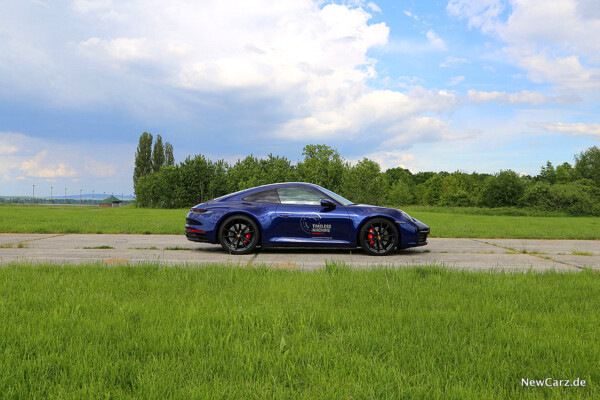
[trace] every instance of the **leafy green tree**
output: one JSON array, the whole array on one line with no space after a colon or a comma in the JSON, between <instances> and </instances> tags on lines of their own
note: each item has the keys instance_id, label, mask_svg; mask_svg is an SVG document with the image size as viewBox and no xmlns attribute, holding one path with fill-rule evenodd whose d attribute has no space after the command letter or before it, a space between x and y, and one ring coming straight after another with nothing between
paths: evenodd
<instances>
[{"instance_id":1,"label":"leafy green tree","mask_svg":"<svg viewBox=\"0 0 600 400\"><path fill-rule=\"evenodd\" d=\"M480 199L482 205L489 207L501 207L517 205L524 192L524 184L516 173L511 170L503 170L495 176L488 178L482 191Z\"/></svg>"},{"instance_id":2,"label":"leafy green tree","mask_svg":"<svg viewBox=\"0 0 600 400\"><path fill-rule=\"evenodd\" d=\"M564 162L564 163L556 167L556 175L557 179L556 182L559 183L567 183L572 181L574 173L573 168L568 162Z\"/></svg>"},{"instance_id":3,"label":"leafy green tree","mask_svg":"<svg viewBox=\"0 0 600 400\"><path fill-rule=\"evenodd\" d=\"M230 192L233 192L253 187L260 184L260 163L258 159L252 155L249 155L242 160L238 160L228 171L228 188Z\"/></svg>"},{"instance_id":4,"label":"leafy green tree","mask_svg":"<svg viewBox=\"0 0 600 400\"><path fill-rule=\"evenodd\" d=\"M583 178L592 180L597 187L600 187L600 148L593 146L575 156L575 164L574 168L578 178Z\"/></svg>"},{"instance_id":5,"label":"leafy green tree","mask_svg":"<svg viewBox=\"0 0 600 400\"><path fill-rule=\"evenodd\" d=\"M546 165L541 167L541 170L539 175L538 176L539 180L552 184L556 183L557 179L557 174L555 169L550 161L547 161Z\"/></svg>"},{"instance_id":6,"label":"leafy green tree","mask_svg":"<svg viewBox=\"0 0 600 400\"><path fill-rule=\"evenodd\" d=\"M228 164L223 160L219 160L216 162L210 162L211 172L211 176L209 180L208 187L209 198L214 198L222 196L228 193L228 189L227 174Z\"/></svg>"},{"instance_id":7,"label":"leafy green tree","mask_svg":"<svg viewBox=\"0 0 600 400\"><path fill-rule=\"evenodd\" d=\"M412 180L412 173L407 169L397 167L388 169L384 174L389 185L390 185L387 199L389 204L393 206L399 206L411 204L415 203L414 186Z\"/></svg>"},{"instance_id":8,"label":"leafy green tree","mask_svg":"<svg viewBox=\"0 0 600 400\"><path fill-rule=\"evenodd\" d=\"M210 181L213 175L213 171L210 160L202 155L197 155L193 158L188 156L179 166L181 173L181 177L180 181L183 188L180 192L181 202L186 205L194 205L206 201L210 199L209 186Z\"/></svg>"},{"instance_id":9,"label":"leafy green tree","mask_svg":"<svg viewBox=\"0 0 600 400\"><path fill-rule=\"evenodd\" d=\"M344 180L342 190L343 195L347 197L351 200L357 203L363 203L367 204L380 205L385 201L388 196L389 189L385 175L380 172L379 164L371 160L364 158L351 168L344 176Z\"/></svg>"},{"instance_id":10,"label":"leafy green tree","mask_svg":"<svg viewBox=\"0 0 600 400\"><path fill-rule=\"evenodd\" d=\"M421 205L426 203L425 200L426 187L425 183L420 183L418 184L413 186L412 189L412 193L414 197L414 201L413 204Z\"/></svg>"},{"instance_id":11,"label":"leafy green tree","mask_svg":"<svg viewBox=\"0 0 600 400\"><path fill-rule=\"evenodd\" d=\"M143 132L139 139L139 142L135 156L135 163L133 179L135 186L139 179L151 173L152 171L152 143L153 139L151 134L147 132Z\"/></svg>"},{"instance_id":12,"label":"leafy green tree","mask_svg":"<svg viewBox=\"0 0 600 400\"><path fill-rule=\"evenodd\" d=\"M175 161L173 153L173 147L171 143L167 142L165 144L165 165L168 166L173 166L175 163Z\"/></svg>"},{"instance_id":13,"label":"leafy green tree","mask_svg":"<svg viewBox=\"0 0 600 400\"><path fill-rule=\"evenodd\" d=\"M442 182L443 189L440 201L441 204L447 206L460 206L465 207L471 205L471 198L470 194L471 184L468 175L459 171L457 171L447 175Z\"/></svg>"},{"instance_id":14,"label":"leafy green tree","mask_svg":"<svg viewBox=\"0 0 600 400\"><path fill-rule=\"evenodd\" d=\"M162 141L162 137L159 135L157 135L152 154L152 163L154 172L158 172L165 163L165 149Z\"/></svg>"},{"instance_id":15,"label":"leafy green tree","mask_svg":"<svg viewBox=\"0 0 600 400\"><path fill-rule=\"evenodd\" d=\"M345 163L337 151L325 145L308 145L303 148L304 161L298 163L297 170L297 174L300 181L312 183L319 185L335 192L339 192L342 186Z\"/></svg>"},{"instance_id":16,"label":"leafy green tree","mask_svg":"<svg viewBox=\"0 0 600 400\"><path fill-rule=\"evenodd\" d=\"M399 179L390 187L388 197L388 202L391 206L398 207L415 203L414 202L414 195L411 186L401 179Z\"/></svg>"},{"instance_id":17,"label":"leafy green tree","mask_svg":"<svg viewBox=\"0 0 600 400\"><path fill-rule=\"evenodd\" d=\"M399 167L394 167L396 168L391 168L385 171L385 173L387 180L390 185L394 185L396 182L401 181L408 185L412 185L412 173L407 169Z\"/></svg>"},{"instance_id":18,"label":"leafy green tree","mask_svg":"<svg viewBox=\"0 0 600 400\"><path fill-rule=\"evenodd\" d=\"M277 183L291 181L295 180L295 176L294 169L289 160L284 157L274 156L271 154L265 159L261 159L259 163L259 167L261 175L261 184Z\"/></svg>"},{"instance_id":19,"label":"leafy green tree","mask_svg":"<svg viewBox=\"0 0 600 400\"><path fill-rule=\"evenodd\" d=\"M435 205L439 204L443 193L443 180L441 176L437 174L435 174L425 182L425 191L423 200L427 204L431 205Z\"/></svg>"},{"instance_id":20,"label":"leafy green tree","mask_svg":"<svg viewBox=\"0 0 600 400\"><path fill-rule=\"evenodd\" d=\"M436 174L435 172L419 172L413 175L412 176L412 180L414 184L418 185L426 182Z\"/></svg>"}]
</instances>

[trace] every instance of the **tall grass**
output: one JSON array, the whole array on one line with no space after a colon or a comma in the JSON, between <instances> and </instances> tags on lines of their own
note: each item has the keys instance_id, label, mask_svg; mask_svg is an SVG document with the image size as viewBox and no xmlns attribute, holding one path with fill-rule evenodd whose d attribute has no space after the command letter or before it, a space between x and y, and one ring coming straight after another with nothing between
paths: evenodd
<instances>
[{"instance_id":1,"label":"tall grass","mask_svg":"<svg viewBox=\"0 0 600 400\"><path fill-rule=\"evenodd\" d=\"M398 269L355 270L336 264L315 272L215 266L201 268L145 266L100 266L12 265L0 269L0 391L7 398L243 398L354 398L453 398L457 399L508 398L591 398L600 396L600 312L600 276L595 272L569 273L472 273L429 267ZM586 388L522 388L521 378L542 379L586 379Z\"/></svg>"}]
</instances>

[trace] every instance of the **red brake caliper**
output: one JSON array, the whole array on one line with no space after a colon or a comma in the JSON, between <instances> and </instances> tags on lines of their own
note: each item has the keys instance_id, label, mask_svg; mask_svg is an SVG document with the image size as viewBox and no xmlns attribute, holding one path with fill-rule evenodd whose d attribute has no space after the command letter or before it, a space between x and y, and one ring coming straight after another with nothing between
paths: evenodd
<instances>
[{"instance_id":1,"label":"red brake caliper","mask_svg":"<svg viewBox=\"0 0 600 400\"><path fill-rule=\"evenodd\" d=\"M246 240L245 238L245 243L248 243L251 238L251 234L249 233L248 232L245 236Z\"/></svg>"},{"instance_id":2,"label":"red brake caliper","mask_svg":"<svg viewBox=\"0 0 600 400\"><path fill-rule=\"evenodd\" d=\"M372 228L368 231L369 233L367 235L367 239L369 240L369 244L373 246L374 240L372 240L374 236L373 235L373 230Z\"/></svg>"}]
</instances>

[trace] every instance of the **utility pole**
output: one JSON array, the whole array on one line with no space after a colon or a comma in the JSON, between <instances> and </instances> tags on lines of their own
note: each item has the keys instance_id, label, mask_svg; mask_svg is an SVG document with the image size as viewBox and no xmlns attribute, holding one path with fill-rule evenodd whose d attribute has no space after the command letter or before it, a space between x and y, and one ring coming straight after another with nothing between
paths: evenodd
<instances>
[{"instance_id":1,"label":"utility pole","mask_svg":"<svg viewBox=\"0 0 600 400\"><path fill-rule=\"evenodd\" d=\"M53 203L53 186L51 186L51 203Z\"/></svg>"},{"instance_id":2,"label":"utility pole","mask_svg":"<svg viewBox=\"0 0 600 400\"><path fill-rule=\"evenodd\" d=\"M80 206L82 203L82 190L80 187Z\"/></svg>"},{"instance_id":3,"label":"utility pole","mask_svg":"<svg viewBox=\"0 0 600 400\"><path fill-rule=\"evenodd\" d=\"M65 192L64 196L65 204L67 204L67 196L66 191L67 193L67 189L65 186Z\"/></svg>"},{"instance_id":4,"label":"utility pole","mask_svg":"<svg viewBox=\"0 0 600 400\"><path fill-rule=\"evenodd\" d=\"M35 205L35 184L33 184L33 194L32 198L33 202L33 205Z\"/></svg>"}]
</instances>

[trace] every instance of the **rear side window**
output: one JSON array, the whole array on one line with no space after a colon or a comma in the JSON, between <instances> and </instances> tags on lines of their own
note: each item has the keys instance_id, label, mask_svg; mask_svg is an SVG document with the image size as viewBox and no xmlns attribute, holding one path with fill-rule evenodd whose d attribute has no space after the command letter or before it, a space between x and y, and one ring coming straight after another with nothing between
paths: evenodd
<instances>
[{"instance_id":1,"label":"rear side window","mask_svg":"<svg viewBox=\"0 0 600 400\"><path fill-rule=\"evenodd\" d=\"M244 202L245 201L264 203L272 203L279 204L280 200L276 189L270 189L272 190L267 190L251 194L243 198Z\"/></svg>"},{"instance_id":2,"label":"rear side window","mask_svg":"<svg viewBox=\"0 0 600 400\"><path fill-rule=\"evenodd\" d=\"M311 189L299 187L289 187L287 188L281 188L277 189L278 191L281 204L289 204L312 205L320 205L321 201L326 196L316 191Z\"/></svg>"}]
</instances>

